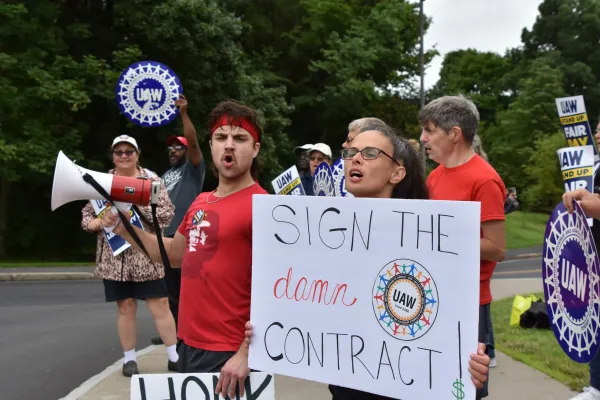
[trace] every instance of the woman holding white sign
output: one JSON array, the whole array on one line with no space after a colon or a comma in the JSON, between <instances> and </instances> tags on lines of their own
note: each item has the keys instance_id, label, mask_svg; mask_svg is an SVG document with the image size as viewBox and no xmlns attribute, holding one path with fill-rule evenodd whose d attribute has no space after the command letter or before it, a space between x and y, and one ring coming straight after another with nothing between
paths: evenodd
<instances>
[{"instance_id":1,"label":"woman holding white sign","mask_svg":"<svg viewBox=\"0 0 600 400\"><path fill-rule=\"evenodd\" d=\"M391 128L386 126L373 130L366 131L356 136L352 142L352 147L343 148L341 155L345 162L344 168L346 180L346 189L358 198L429 199L421 160L414 148L407 140L397 136ZM469 366L472 381L477 388L482 387L487 377L488 368L490 359L485 353L485 345L478 343L478 354L472 354ZM363 400L388 399L388 397L334 385L328 385L333 400L348 400L359 399ZM246 344L249 345L252 334L252 328L249 321L246 325Z\"/></svg>"},{"instance_id":2,"label":"woman holding white sign","mask_svg":"<svg viewBox=\"0 0 600 400\"><path fill-rule=\"evenodd\" d=\"M169 356L168 370L177 371L176 331L174 319L169 307L167 287L164 278L164 267L159 263L152 262L145 254L134 249L122 238L111 232L104 232L101 218L105 212L112 213L105 208L97 215L92 200L83 208L81 226L85 231L97 233L96 268L95 274L103 279L106 302L117 302L118 312L117 324L119 337L124 353L123 375L129 377L139 373L136 360L136 322L137 300L145 300L154 318L157 329L164 343L167 347ZM139 149L136 139L126 135L122 135L114 139L112 149L114 168L108 173L134 178L142 176L160 182L160 177L148 170L142 168L139 163ZM174 207L162 181L157 210L157 219L162 229L168 226L174 214ZM151 206L144 206L130 211L132 225L153 232Z\"/></svg>"}]
</instances>

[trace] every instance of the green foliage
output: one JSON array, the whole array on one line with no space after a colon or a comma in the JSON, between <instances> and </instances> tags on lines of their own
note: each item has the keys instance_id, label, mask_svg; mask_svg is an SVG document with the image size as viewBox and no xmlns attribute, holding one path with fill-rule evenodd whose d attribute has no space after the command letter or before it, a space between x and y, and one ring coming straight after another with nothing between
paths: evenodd
<instances>
[{"instance_id":1,"label":"green foliage","mask_svg":"<svg viewBox=\"0 0 600 400\"><path fill-rule=\"evenodd\" d=\"M533 183L525 190L524 201L530 209L542 210L547 212L551 212L561 199L561 197L564 192L564 185L558 160L557 150L567 146L566 140L561 130L549 136L542 137L536 140L534 151L524 169L529 181Z\"/></svg>"}]
</instances>

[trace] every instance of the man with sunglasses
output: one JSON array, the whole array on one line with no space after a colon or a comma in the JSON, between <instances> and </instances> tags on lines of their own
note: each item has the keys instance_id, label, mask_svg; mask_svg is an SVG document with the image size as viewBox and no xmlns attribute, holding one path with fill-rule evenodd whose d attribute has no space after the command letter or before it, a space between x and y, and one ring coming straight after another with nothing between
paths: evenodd
<instances>
[{"instance_id":1,"label":"man with sunglasses","mask_svg":"<svg viewBox=\"0 0 600 400\"><path fill-rule=\"evenodd\" d=\"M170 225L164 231L164 237L173 237L182 221L186 212L198 195L202 192L205 175L205 161L199 146L194 126L189 117L187 111L188 102L184 96L180 94L180 98L174 103L178 107L182 119L184 136L171 136L167 138L167 150L171 167L163 174L162 178L172 202L175 206L175 213ZM165 278L169 294L169 304L177 327L178 321L178 309L181 279L181 269L175 268L165 268ZM152 344L162 344L160 337L152 338Z\"/></svg>"}]
</instances>

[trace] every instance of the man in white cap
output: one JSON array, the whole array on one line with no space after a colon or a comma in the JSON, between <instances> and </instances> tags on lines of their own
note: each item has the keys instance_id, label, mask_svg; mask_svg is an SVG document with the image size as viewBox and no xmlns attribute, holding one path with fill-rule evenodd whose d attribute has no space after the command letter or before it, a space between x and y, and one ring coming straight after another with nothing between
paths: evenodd
<instances>
[{"instance_id":1,"label":"man in white cap","mask_svg":"<svg viewBox=\"0 0 600 400\"><path fill-rule=\"evenodd\" d=\"M297 166L302 185L303 185L306 196L314 196L313 181L312 175L310 171L309 151L313 146L313 144L305 144L301 146L297 146L294 150L294 152L298 157L297 162Z\"/></svg>"},{"instance_id":2,"label":"man in white cap","mask_svg":"<svg viewBox=\"0 0 600 400\"><path fill-rule=\"evenodd\" d=\"M321 143L316 143L311 147L309 151L310 165L310 172L313 177L317 168L321 163L325 161L331 166L332 162L332 153L331 148L327 144Z\"/></svg>"}]
</instances>

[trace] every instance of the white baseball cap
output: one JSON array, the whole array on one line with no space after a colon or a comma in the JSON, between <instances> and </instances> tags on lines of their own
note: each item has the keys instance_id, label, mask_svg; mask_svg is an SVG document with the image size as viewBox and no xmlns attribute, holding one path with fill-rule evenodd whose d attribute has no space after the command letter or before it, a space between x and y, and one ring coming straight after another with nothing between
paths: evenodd
<instances>
[{"instance_id":1,"label":"white baseball cap","mask_svg":"<svg viewBox=\"0 0 600 400\"><path fill-rule=\"evenodd\" d=\"M295 147L294 152L295 153L296 153L300 150L308 150L312 148L313 146L313 144L303 144L305 145Z\"/></svg>"},{"instance_id":2,"label":"white baseball cap","mask_svg":"<svg viewBox=\"0 0 600 400\"><path fill-rule=\"evenodd\" d=\"M319 151L327 156L331 159L332 159L332 155L331 148L326 144L322 143L319 143L315 144L310 148L309 153L313 152L314 151Z\"/></svg>"},{"instance_id":3,"label":"white baseball cap","mask_svg":"<svg viewBox=\"0 0 600 400\"><path fill-rule=\"evenodd\" d=\"M127 135L121 135L117 137L113 140L112 147L113 148L119 143L127 143L131 144L139 153L139 149L137 143L137 142L134 138Z\"/></svg>"}]
</instances>

